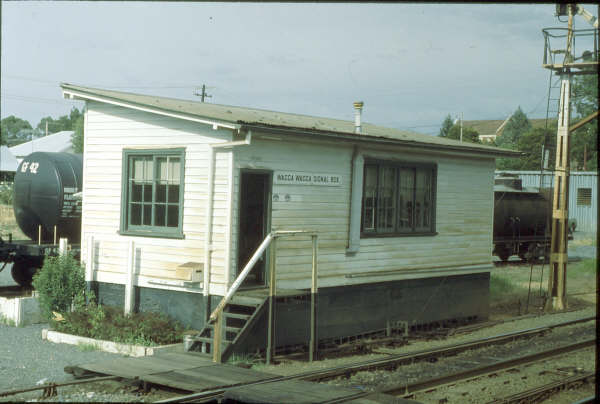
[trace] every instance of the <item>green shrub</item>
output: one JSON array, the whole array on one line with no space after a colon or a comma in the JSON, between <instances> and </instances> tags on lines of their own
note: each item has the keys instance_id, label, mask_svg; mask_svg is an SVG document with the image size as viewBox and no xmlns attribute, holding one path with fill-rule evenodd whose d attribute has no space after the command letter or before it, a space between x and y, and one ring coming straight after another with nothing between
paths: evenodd
<instances>
[{"instance_id":1,"label":"green shrub","mask_svg":"<svg viewBox=\"0 0 600 404\"><path fill-rule=\"evenodd\" d=\"M56 331L92 338L130 344L149 346L182 342L185 329L180 323L172 320L164 314L152 312L146 313L133 313L125 316L122 308L98 305L92 296L88 305L77 305L77 309L65 314L64 321L52 321L53 327Z\"/></svg>"},{"instance_id":2,"label":"green shrub","mask_svg":"<svg viewBox=\"0 0 600 404\"><path fill-rule=\"evenodd\" d=\"M11 205L12 205L13 201L13 189L12 185L0 185L0 204Z\"/></svg>"},{"instance_id":3,"label":"green shrub","mask_svg":"<svg viewBox=\"0 0 600 404\"><path fill-rule=\"evenodd\" d=\"M53 312L65 313L70 312L73 306L81 306L84 300L85 280L84 270L78 261L70 254L60 256L54 257L46 257L44 264L40 271L34 276L32 284L39 294L39 305L42 317L48 320L52 320Z\"/></svg>"}]
</instances>

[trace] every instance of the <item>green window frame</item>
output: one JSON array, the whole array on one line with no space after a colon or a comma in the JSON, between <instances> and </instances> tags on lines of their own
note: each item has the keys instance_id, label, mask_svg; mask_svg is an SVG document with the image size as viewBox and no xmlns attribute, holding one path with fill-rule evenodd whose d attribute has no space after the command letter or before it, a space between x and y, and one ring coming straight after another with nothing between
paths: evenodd
<instances>
[{"instance_id":1,"label":"green window frame","mask_svg":"<svg viewBox=\"0 0 600 404\"><path fill-rule=\"evenodd\" d=\"M363 190L361 222L361 237L435 235L436 188L437 166L432 164L391 162L372 160L366 160L364 166Z\"/></svg>"},{"instance_id":2,"label":"green window frame","mask_svg":"<svg viewBox=\"0 0 600 404\"><path fill-rule=\"evenodd\" d=\"M183 218L185 148L175 148L171 149L123 149L121 215L121 222L120 233L126 235L133 235L170 238L183 238L182 224Z\"/></svg>"}]
</instances>

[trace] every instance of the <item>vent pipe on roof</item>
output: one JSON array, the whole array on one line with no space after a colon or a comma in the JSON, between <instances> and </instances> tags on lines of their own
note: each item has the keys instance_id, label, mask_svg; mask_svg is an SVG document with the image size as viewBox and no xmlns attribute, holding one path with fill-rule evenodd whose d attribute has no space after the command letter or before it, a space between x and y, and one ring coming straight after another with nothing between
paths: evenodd
<instances>
[{"instance_id":1,"label":"vent pipe on roof","mask_svg":"<svg viewBox=\"0 0 600 404\"><path fill-rule=\"evenodd\" d=\"M362 101L358 101L353 103L355 111L355 130L354 132L358 134L361 133L361 117L362 109L364 104Z\"/></svg>"}]
</instances>

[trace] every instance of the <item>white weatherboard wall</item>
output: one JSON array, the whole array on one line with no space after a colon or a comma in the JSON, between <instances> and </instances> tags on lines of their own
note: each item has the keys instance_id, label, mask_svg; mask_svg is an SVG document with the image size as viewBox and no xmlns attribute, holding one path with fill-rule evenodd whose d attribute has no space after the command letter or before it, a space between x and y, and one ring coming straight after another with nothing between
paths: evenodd
<instances>
[{"instance_id":1,"label":"white weatherboard wall","mask_svg":"<svg viewBox=\"0 0 600 404\"><path fill-rule=\"evenodd\" d=\"M225 129L213 130L211 126L91 101L87 101L85 123L84 175L82 217L82 251L87 251L87 244L89 235L94 236L93 276L96 281L121 284L125 283L129 239L136 244L134 285L202 293L202 289L165 285L178 280L175 275L176 266L189 262L204 263L204 240L206 216L209 144L233 140L231 131ZM124 149L160 149L185 147L183 226L184 239L161 238L120 235L122 159ZM214 206L211 293L223 294L225 290L226 256L226 240L228 219L229 193L230 151L216 153Z\"/></svg>"},{"instance_id":2,"label":"white weatherboard wall","mask_svg":"<svg viewBox=\"0 0 600 404\"><path fill-rule=\"evenodd\" d=\"M272 217L272 228L279 230L311 230L319 233L319 286L324 287L408 278L416 278L474 271L487 271L491 265L493 203L493 173L495 165L493 158L481 159L469 157L418 152L414 150L361 148L364 157L409 162L437 163L436 218L436 230L438 234L434 236L418 236L361 238L358 254L347 254L350 201L352 146L343 143L294 141L287 136L281 141L253 140L252 145L235 151L234 189L238 189L240 169L253 169L320 174L338 174L341 179L341 187L328 186L273 184ZM311 245L309 236L291 239L281 239L277 245L277 268L278 288L310 288L311 260ZM236 196L234 200L232 237L231 274L230 282L235 278L237 250L237 226L239 202Z\"/></svg>"}]
</instances>

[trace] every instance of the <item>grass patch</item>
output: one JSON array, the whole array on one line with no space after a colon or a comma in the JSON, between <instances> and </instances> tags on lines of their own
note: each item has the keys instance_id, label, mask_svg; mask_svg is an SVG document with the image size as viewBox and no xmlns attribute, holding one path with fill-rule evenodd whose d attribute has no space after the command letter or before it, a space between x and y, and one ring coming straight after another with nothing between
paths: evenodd
<instances>
[{"instance_id":1,"label":"grass patch","mask_svg":"<svg viewBox=\"0 0 600 404\"><path fill-rule=\"evenodd\" d=\"M515 285L511 279L507 275L503 275L495 273L492 273L490 279L490 299L493 301L501 300L521 292L521 288Z\"/></svg>"},{"instance_id":2,"label":"grass patch","mask_svg":"<svg viewBox=\"0 0 600 404\"><path fill-rule=\"evenodd\" d=\"M567 277L574 276L596 276L597 272L597 259L586 259L579 262L573 263L568 265L567 272Z\"/></svg>"}]
</instances>

